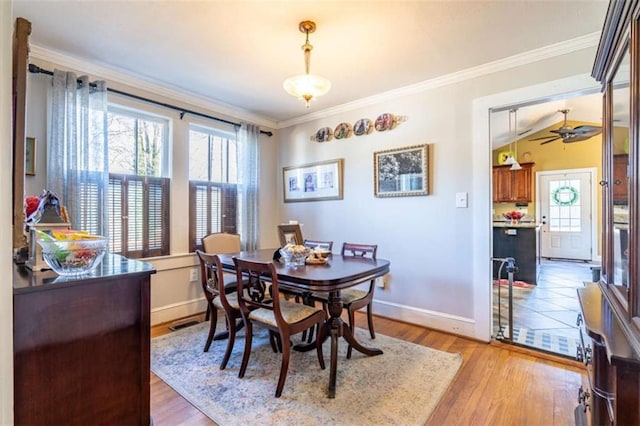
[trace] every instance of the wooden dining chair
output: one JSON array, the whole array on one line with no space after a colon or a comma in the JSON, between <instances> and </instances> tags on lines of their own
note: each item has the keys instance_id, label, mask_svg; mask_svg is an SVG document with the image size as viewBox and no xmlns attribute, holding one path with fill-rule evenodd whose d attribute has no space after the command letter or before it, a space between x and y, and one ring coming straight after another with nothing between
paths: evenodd
<instances>
[{"instance_id":1,"label":"wooden dining chair","mask_svg":"<svg viewBox=\"0 0 640 426\"><path fill-rule=\"evenodd\" d=\"M236 253L241 251L241 238L239 234L222 232L215 232L202 237L202 245L204 253L215 254L221 254ZM227 292L231 292L236 290L235 275L230 274L225 276L225 284ZM208 305L205 317L205 321L208 321L211 313Z\"/></svg>"},{"instance_id":2,"label":"wooden dining chair","mask_svg":"<svg viewBox=\"0 0 640 426\"><path fill-rule=\"evenodd\" d=\"M326 249L331 251L333 247L333 241L325 241L311 240L305 239L304 242L304 246L314 249L317 248Z\"/></svg>"},{"instance_id":3,"label":"wooden dining chair","mask_svg":"<svg viewBox=\"0 0 640 426\"><path fill-rule=\"evenodd\" d=\"M354 330L355 328L355 311L367 306L367 313L368 327L372 339L375 339L375 333L373 323L372 305L375 286L375 280L370 280L368 290L364 290L353 288L349 288L341 291L341 296L343 308L348 312L349 326ZM376 259L377 249L377 245L348 243L344 242L341 251L341 256L349 256ZM328 302L328 293L324 292L313 292L310 297L312 301L318 301L322 303L326 312ZM349 345L347 352L347 358L350 358L352 353L352 347Z\"/></svg>"},{"instance_id":4,"label":"wooden dining chair","mask_svg":"<svg viewBox=\"0 0 640 426\"><path fill-rule=\"evenodd\" d=\"M315 326L318 333L325 320L324 310L288 301L278 296L271 298L270 294L279 295L277 274L273 262L256 262L234 258L237 276L240 310L245 323L245 347L242 362L239 373L240 378L244 377L246 371L252 348L253 323L259 323L278 335L282 354L282 359L278 383L276 389L275 397L280 397L285 383L291 352L291 336ZM321 369L325 369L321 339L316 339L316 348L318 359ZM271 282L271 292L267 287Z\"/></svg>"},{"instance_id":5,"label":"wooden dining chair","mask_svg":"<svg viewBox=\"0 0 640 426\"><path fill-rule=\"evenodd\" d=\"M228 334L228 338L226 351L220 366L220 370L225 369L231 354L235 340L236 332L240 327L242 323L238 324L238 320L242 321L242 317L239 306L237 292L228 292L228 288L224 285L224 277L222 268L218 255L205 253L199 250L195 250L200 260L200 272L202 287L207 300L208 310L211 314L209 333L203 350L207 353L213 340L217 324L217 310L224 312L225 316Z\"/></svg>"}]
</instances>

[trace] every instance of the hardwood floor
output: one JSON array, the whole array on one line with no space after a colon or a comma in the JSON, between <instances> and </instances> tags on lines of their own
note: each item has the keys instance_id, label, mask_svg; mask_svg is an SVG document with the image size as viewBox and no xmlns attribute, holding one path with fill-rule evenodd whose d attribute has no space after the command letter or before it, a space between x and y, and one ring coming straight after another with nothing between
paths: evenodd
<instances>
[{"instance_id":1,"label":"hardwood floor","mask_svg":"<svg viewBox=\"0 0 640 426\"><path fill-rule=\"evenodd\" d=\"M578 389L581 385L587 389L586 373L582 365L576 362L496 342L489 344L380 317L374 317L376 332L440 350L461 353L463 357L463 365L456 378L427 423L433 425L573 425ZM151 412L155 426L176 425L211 425L215 424L153 374L151 374ZM170 332L167 325L158 325L151 329L152 338ZM358 314L356 320L358 326L366 327L366 315Z\"/></svg>"}]
</instances>

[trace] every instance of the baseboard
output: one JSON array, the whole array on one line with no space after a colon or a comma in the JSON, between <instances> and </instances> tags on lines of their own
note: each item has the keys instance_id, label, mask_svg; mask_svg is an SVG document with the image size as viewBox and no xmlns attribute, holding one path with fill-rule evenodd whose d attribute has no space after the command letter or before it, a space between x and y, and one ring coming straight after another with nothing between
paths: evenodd
<instances>
[{"instance_id":1,"label":"baseboard","mask_svg":"<svg viewBox=\"0 0 640 426\"><path fill-rule=\"evenodd\" d=\"M450 315L442 313L384 301L374 300L374 314L392 319L475 339L475 322L471 319ZM156 325L195 315L206 311L206 301L202 298L156 308L151 311L151 326Z\"/></svg>"},{"instance_id":2,"label":"baseboard","mask_svg":"<svg viewBox=\"0 0 640 426\"><path fill-rule=\"evenodd\" d=\"M450 333L476 339L478 338L475 334L476 326L475 321L472 319L455 316L447 314L394 303L385 301L374 300L374 314L400 321Z\"/></svg>"},{"instance_id":3,"label":"baseboard","mask_svg":"<svg viewBox=\"0 0 640 426\"><path fill-rule=\"evenodd\" d=\"M204 298L164 306L151 310L151 326L174 321L177 319L183 318L195 315L206 311L206 302Z\"/></svg>"}]
</instances>

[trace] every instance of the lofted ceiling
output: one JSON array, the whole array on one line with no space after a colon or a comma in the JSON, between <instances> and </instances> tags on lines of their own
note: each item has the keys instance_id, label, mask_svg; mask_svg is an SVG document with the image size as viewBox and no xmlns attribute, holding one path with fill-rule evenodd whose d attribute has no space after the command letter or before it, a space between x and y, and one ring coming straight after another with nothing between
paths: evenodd
<instances>
[{"instance_id":1,"label":"lofted ceiling","mask_svg":"<svg viewBox=\"0 0 640 426\"><path fill-rule=\"evenodd\" d=\"M569 0L539 1L508 0L488 1L324 1L317 0L261 1L111 1L69 0L47 1L13 0L14 17L26 17L32 24L31 42L33 46L111 69L227 107L278 126L311 113L340 106L571 39L596 33L602 29L608 2ZM305 36L298 31L298 22L309 19L317 22L317 31L309 36L312 45L311 72L330 79L333 87L328 94L313 101L310 109L283 91L282 83L285 78L305 71L301 47ZM554 106L531 110L527 118L522 110L523 128L539 124L559 109L572 106Z\"/></svg>"}]
</instances>

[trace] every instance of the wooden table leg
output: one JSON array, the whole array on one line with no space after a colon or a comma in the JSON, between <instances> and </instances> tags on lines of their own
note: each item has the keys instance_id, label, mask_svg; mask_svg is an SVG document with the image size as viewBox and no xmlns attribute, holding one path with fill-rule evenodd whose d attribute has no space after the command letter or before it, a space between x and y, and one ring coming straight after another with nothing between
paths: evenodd
<instances>
[{"instance_id":1,"label":"wooden table leg","mask_svg":"<svg viewBox=\"0 0 640 426\"><path fill-rule=\"evenodd\" d=\"M333 291L335 292L330 292L328 300L328 309L330 316L328 323L331 340L330 374L328 393L328 398L335 398L336 386L338 339L342 334L344 324L341 318L342 308L341 296L340 291Z\"/></svg>"},{"instance_id":2,"label":"wooden table leg","mask_svg":"<svg viewBox=\"0 0 640 426\"><path fill-rule=\"evenodd\" d=\"M329 337L331 341L330 368L330 375L328 393L328 398L335 398L337 373L338 353L338 342L340 337L344 337L353 348L368 356L373 356L383 354L382 350L374 348L368 348L362 345L355 339L352 329L341 319L342 309L342 305L341 296L339 291L329 293L328 309L330 316L316 337L323 341ZM310 344L299 344L294 346L295 350L303 352L313 350L315 350L315 343Z\"/></svg>"}]
</instances>

